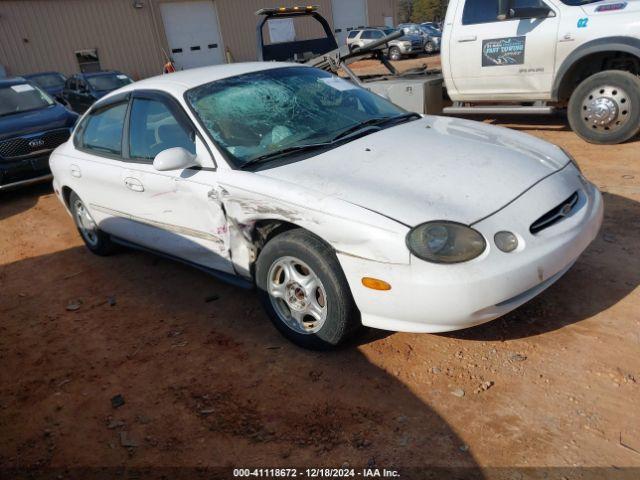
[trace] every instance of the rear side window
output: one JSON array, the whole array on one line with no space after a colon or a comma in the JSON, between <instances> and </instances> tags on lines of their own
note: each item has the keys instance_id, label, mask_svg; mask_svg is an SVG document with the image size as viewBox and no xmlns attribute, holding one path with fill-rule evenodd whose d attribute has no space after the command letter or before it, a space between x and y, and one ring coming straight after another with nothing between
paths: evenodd
<instances>
[{"instance_id":1,"label":"rear side window","mask_svg":"<svg viewBox=\"0 0 640 480\"><path fill-rule=\"evenodd\" d=\"M354 30L350 32L349 31L348 37L349 39L353 39L354 38L358 35L359 31L358 30Z\"/></svg>"},{"instance_id":2,"label":"rear side window","mask_svg":"<svg viewBox=\"0 0 640 480\"><path fill-rule=\"evenodd\" d=\"M99 109L96 113L91 113L85 121L85 125L82 129L82 148L94 151L98 154L121 155L122 135L125 116L127 108L127 102Z\"/></svg>"},{"instance_id":3,"label":"rear side window","mask_svg":"<svg viewBox=\"0 0 640 480\"><path fill-rule=\"evenodd\" d=\"M162 102L155 100L137 98L133 100L130 116L129 143L129 151L130 157L135 159L152 161L158 153L170 148L182 147L195 155L195 144L191 136L176 119L167 106Z\"/></svg>"},{"instance_id":4,"label":"rear side window","mask_svg":"<svg viewBox=\"0 0 640 480\"><path fill-rule=\"evenodd\" d=\"M462 18L462 22L464 25L484 23L493 22L497 21L499 6L498 0L467 0L465 3Z\"/></svg>"}]
</instances>

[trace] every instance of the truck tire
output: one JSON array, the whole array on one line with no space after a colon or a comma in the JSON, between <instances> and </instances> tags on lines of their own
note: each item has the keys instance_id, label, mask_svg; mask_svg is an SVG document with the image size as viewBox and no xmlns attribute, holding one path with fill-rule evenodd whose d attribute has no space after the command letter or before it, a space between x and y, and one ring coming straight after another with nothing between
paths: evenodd
<instances>
[{"instance_id":1,"label":"truck tire","mask_svg":"<svg viewBox=\"0 0 640 480\"><path fill-rule=\"evenodd\" d=\"M570 97L568 108L568 120L573 131L588 142L598 144L617 144L625 142L637 134L640 129L640 78L628 72L615 70L608 70L592 75L580 83Z\"/></svg>"},{"instance_id":2,"label":"truck tire","mask_svg":"<svg viewBox=\"0 0 640 480\"><path fill-rule=\"evenodd\" d=\"M348 283L334 251L318 237L303 229L295 229L281 233L267 243L257 259L255 276L260 300L276 328L287 338L296 344L304 348L319 350L333 349L343 343L361 327L360 318Z\"/></svg>"},{"instance_id":3,"label":"truck tire","mask_svg":"<svg viewBox=\"0 0 640 480\"><path fill-rule=\"evenodd\" d=\"M402 56L401 51L396 47L391 47L389 50L389 56L390 60L395 61L401 60Z\"/></svg>"}]
</instances>

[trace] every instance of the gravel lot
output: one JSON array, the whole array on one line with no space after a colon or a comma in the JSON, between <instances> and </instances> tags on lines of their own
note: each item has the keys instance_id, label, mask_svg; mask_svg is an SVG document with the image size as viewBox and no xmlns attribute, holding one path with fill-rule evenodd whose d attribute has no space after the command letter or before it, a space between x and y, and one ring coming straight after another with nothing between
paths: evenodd
<instances>
[{"instance_id":1,"label":"gravel lot","mask_svg":"<svg viewBox=\"0 0 640 480\"><path fill-rule=\"evenodd\" d=\"M586 175L604 191L606 210L602 232L581 259L556 285L509 316L470 330L440 336L366 331L352 346L336 353L313 353L296 348L278 335L260 308L255 294L223 284L197 271L144 253L125 251L108 259L93 256L84 248L69 216L46 185L0 195L0 467L190 466L382 466L498 467L503 466L640 466L640 139L621 146L591 146L569 131L562 118L485 120L521 130L558 144L574 154ZM125 404L114 408L111 399L120 394Z\"/></svg>"}]
</instances>

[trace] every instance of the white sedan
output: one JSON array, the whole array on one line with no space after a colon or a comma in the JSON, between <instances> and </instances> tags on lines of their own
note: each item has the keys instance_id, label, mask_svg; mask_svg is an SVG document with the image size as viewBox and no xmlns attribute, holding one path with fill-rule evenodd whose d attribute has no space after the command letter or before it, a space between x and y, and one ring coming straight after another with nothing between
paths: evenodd
<instances>
[{"instance_id":1,"label":"white sedan","mask_svg":"<svg viewBox=\"0 0 640 480\"><path fill-rule=\"evenodd\" d=\"M603 208L601 195L561 148L524 134L476 122L408 113L382 98L328 73L296 64L246 63L190 70L133 83L98 101L81 119L70 140L50 156L55 191L76 222L86 246L97 255L110 254L117 243L147 250L188 263L241 286L255 287L275 326L291 340L310 349L338 346L362 325L396 331L441 332L473 326L499 317L539 294L568 270L599 231Z\"/></svg>"}]
</instances>

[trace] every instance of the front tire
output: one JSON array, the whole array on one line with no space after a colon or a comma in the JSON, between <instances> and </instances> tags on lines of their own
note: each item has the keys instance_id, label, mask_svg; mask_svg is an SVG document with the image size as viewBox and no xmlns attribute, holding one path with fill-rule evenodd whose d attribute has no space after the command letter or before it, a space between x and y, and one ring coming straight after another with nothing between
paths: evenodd
<instances>
[{"instance_id":1,"label":"front tire","mask_svg":"<svg viewBox=\"0 0 640 480\"><path fill-rule=\"evenodd\" d=\"M77 228L85 244L90 251L96 255L105 256L109 255L115 251L115 246L111 240L109 235L99 229L95 221L80 198L75 192L71 192L69 199L69 204L72 215Z\"/></svg>"},{"instance_id":2,"label":"front tire","mask_svg":"<svg viewBox=\"0 0 640 480\"><path fill-rule=\"evenodd\" d=\"M617 144L625 142L637 134L640 129L640 78L626 71L609 70L592 75L579 84L571 96L568 107L568 120L573 131L588 142L598 144Z\"/></svg>"},{"instance_id":3,"label":"front tire","mask_svg":"<svg viewBox=\"0 0 640 480\"><path fill-rule=\"evenodd\" d=\"M429 41L425 44L424 50L426 54L430 55L434 53L436 49L436 48L433 42Z\"/></svg>"},{"instance_id":4,"label":"front tire","mask_svg":"<svg viewBox=\"0 0 640 480\"><path fill-rule=\"evenodd\" d=\"M304 348L319 350L333 349L343 343L357 331L360 325L359 314L346 279L335 254L331 248L314 235L302 229L295 229L283 233L268 242L260 254L256 267L256 282L261 302L275 326L283 335L294 343Z\"/></svg>"},{"instance_id":5,"label":"front tire","mask_svg":"<svg viewBox=\"0 0 640 480\"><path fill-rule=\"evenodd\" d=\"M394 61L398 61L401 60L402 56L400 49L396 47L391 47L389 50L389 56L390 60Z\"/></svg>"}]
</instances>

